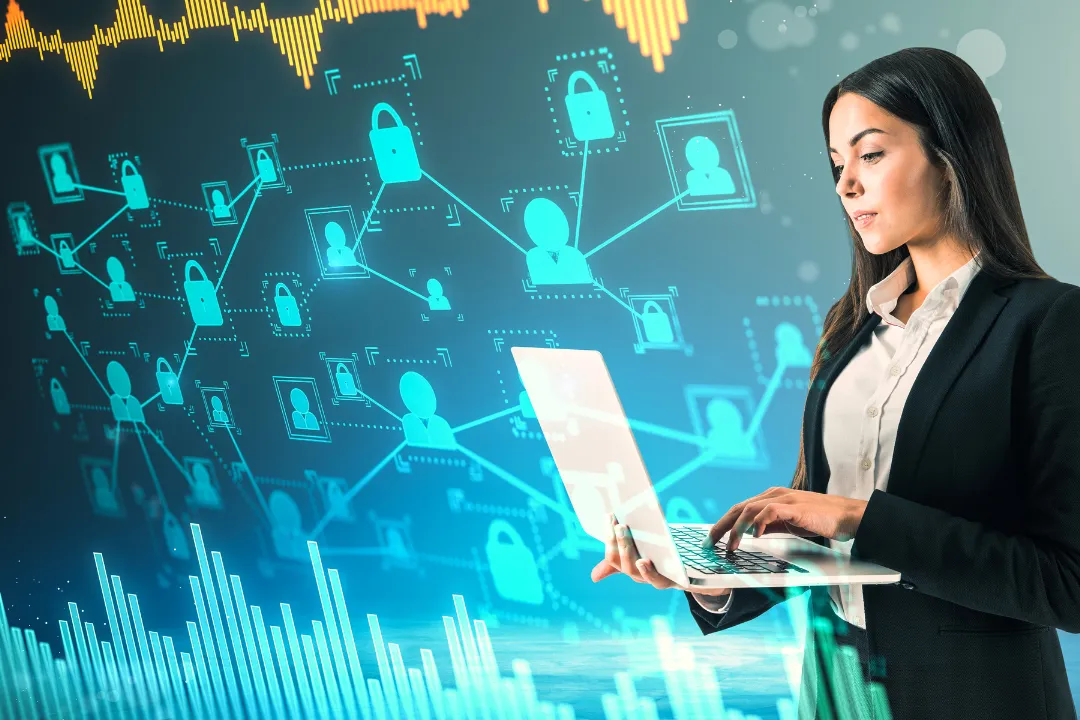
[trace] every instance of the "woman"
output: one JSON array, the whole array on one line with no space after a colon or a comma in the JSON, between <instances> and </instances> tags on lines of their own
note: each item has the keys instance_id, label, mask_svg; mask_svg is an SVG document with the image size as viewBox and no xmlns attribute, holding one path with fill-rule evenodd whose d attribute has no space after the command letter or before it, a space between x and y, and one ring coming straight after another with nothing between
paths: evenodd
<instances>
[{"instance_id":1,"label":"woman","mask_svg":"<svg viewBox=\"0 0 1080 720\"><path fill-rule=\"evenodd\" d=\"M825 99L821 122L854 249L850 287L828 312L811 370L796 472L791 488L772 488L734 506L712 527L707 543L728 534L729 551L744 533L795 532L900 572L899 584L811 588L811 612L834 621L837 643L855 646L863 663L864 679L884 686L893 718L1076 718L1056 629L1080 633L1080 387L1073 370L1080 355L1080 289L1044 274L1032 255L999 116L981 80L963 60L941 49L911 48L874 60L833 87ZM744 624L785 599L783 591L750 588L687 592L691 611L705 634ZM620 572L658 588L676 587L638 554L625 526L616 526L604 560L593 571L594 581ZM833 667L808 634L800 717L831 717L839 701L829 681L807 688L818 667Z\"/></svg>"}]
</instances>

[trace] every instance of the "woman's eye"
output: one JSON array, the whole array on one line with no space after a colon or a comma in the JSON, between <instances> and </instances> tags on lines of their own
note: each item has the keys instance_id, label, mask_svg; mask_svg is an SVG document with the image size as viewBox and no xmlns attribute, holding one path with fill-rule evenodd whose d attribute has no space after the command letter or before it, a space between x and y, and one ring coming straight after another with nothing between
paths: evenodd
<instances>
[{"instance_id":1,"label":"woman's eye","mask_svg":"<svg viewBox=\"0 0 1080 720\"><path fill-rule=\"evenodd\" d=\"M875 152L863 154L859 158L869 161L866 159L874 159L882 155L884 151L875 151ZM833 167L833 172L835 180L838 180L843 171L844 165L838 165Z\"/></svg>"},{"instance_id":2,"label":"woman's eye","mask_svg":"<svg viewBox=\"0 0 1080 720\"><path fill-rule=\"evenodd\" d=\"M863 159L871 158L875 158L883 154L882 150L870 153L864 154L860 156Z\"/></svg>"}]
</instances>

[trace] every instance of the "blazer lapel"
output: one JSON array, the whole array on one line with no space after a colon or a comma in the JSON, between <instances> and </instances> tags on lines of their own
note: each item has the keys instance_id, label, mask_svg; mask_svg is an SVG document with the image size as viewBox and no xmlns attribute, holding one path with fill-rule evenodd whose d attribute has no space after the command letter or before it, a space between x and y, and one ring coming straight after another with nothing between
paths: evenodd
<instances>
[{"instance_id":1,"label":"blazer lapel","mask_svg":"<svg viewBox=\"0 0 1080 720\"><path fill-rule=\"evenodd\" d=\"M995 293L998 288L1013 281L978 272L972 280L961 302L928 356L913 385L904 407L898 427L889 479L889 492L904 496L914 482L913 472L937 413L946 395L1007 302L1008 297ZM830 475L823 447L822 426L825 398L832 383L882 319L875 313L869 315L852 340L837 355L822 366L811 390L815 396L806 408L804 445L807 449L808 489L825 493Z\"/></svg>"}]
</instances>

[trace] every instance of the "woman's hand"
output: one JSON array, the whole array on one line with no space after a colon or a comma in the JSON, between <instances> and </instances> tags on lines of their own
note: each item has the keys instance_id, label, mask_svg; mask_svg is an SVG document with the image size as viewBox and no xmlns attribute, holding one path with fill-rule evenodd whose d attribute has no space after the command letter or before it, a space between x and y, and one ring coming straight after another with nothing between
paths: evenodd
<instances>
[{"instance_id":1,"label":"woman's hand","mask_svg":"<svg viewBox=\"0 0 1080 720\"><path fill-rule=\"evenodd\" d=\"M614 516L610 517L612 533L605 544L605 557L592 569L591 576L595 583L607 577L621 572L632 578L636 582L649 584L658 589L675 589L694 592L694 594L723 596L730 593L731 588L689 588L681 586L659 573L651 560L642 559L637 550L628 526L616 524Z\"/></svg>"},{"instance_id":2,"label":"woman's hand","mask_svg":"<svg viewBox=\"0 0 1080 720\"><path fill-rule=\"evenodd\" d=\"M759 537L771 532L786 532L801 536L821 536L839 541L847 541L855 536L868 501L815 492L788 488L773 487L760 494L733 506L711 529L703 543L706 548L716 544L721 536L730 531L726 549L731 553L738 547L742 534L749 528L754 528L754 536Z\"/></svg>"}]
</instances>

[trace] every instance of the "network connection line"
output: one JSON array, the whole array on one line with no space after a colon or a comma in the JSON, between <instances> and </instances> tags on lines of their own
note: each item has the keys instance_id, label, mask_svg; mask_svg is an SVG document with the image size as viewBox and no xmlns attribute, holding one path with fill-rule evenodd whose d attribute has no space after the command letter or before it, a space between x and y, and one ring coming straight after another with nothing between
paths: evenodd
<instances>
[{"instance_id":1,"label":"network connection line","mask_svg":"<svg viewBox=\"0 0 1080 720\"><path fill-rule=\"evenodd\" d=\"M118 217L126 211L129 207L128 203L125 203L119 210L103 223L86 238L72 249L73 254L95 237Z\"/></svg>"},{"instance_id":2,"label":"network connection line","mask_svg":"<svg viewBox=\"0 0 1080 720\"><path fill-rule=\"evenodd\" d=\"M260 182L261 178L257 176L252 179L252 180L226 207L231 210L240 199L253 187Z\"/></svg>"},{"instance_id":3,"label":"network connection line","mask_svg":"<svg viewBox=\"0 0 1080 720\"><path fill-rule=\"evenodd\" d=\"M371 219L375 213L377 205L381 197L386 186L384 181L380 187L364 220L362 227L352 248L354 255L368 227Z\"/></svg>"},{"instance_id":4,"label":"network connection line","mask_svg":"<svg viewBox=\"0 0 1080 720\"><path fill-rule=\"evenodd\" d=\"M186 345L184 354L177 373L178 381L182 374L191 350L196 335L198 330L198 324L195 324L190 337Z\"/></svg>"},{"instance_id":5,"label":"network connection line","mask_svg":"<svg viewBox=\"0 0 1080 720\"><path fill-rule=\"evenodd\" d=\"M98 187L77 183L73 183L70 185L77 189L81 189L104 194L116 195L126 197L126 193L117 190Z\"/></svg>"},{"instance_id":6,"label":"network connection line","mask_svg":"<svg viewBox=\"0 0 1080 720\"><path fill-rule=\"evenodd\" d=\"M469 449L458 444L456 449L466 456L475 461L490 472L562 517L568 520L573 520L576 516L561 504L545 495L515 476Z\"/></svg>"},{"instance_id":7,"label":"network connection line","mask_svg":"<svg viewBox=\"0 0 1080 720\"><path fill-rule=\"evenodd\" d=\"M262 183L260 178L257 184L254 196L247 210L224 266L219 276L214 289L215 293L219 290L232 259L239 245L240 240L251 214L257 200L260 196L260 191Z\"/></svg>"},{"instance_id":8,"label":"network connection line","mask_svg":"<svg viewBox=\"0 0 1080 720\"><path fill-rule=\"evenodd\" d=\"M114 443L112 463L111 474L111 492L114 496L118 486L118 479L117 475L119 456L119 449L121 429L121 422L117 421L114 432Z\"/></svg>"},{"instance_id":9,"label":"network connection line","mask_svg":"<svg viewBox=\"0 0 1080 720\"><path fill-rule=\"evenodd\" d=\"M248 476L259 503L265 515L266 521L272 523L272 516L267 503L256 481L250 466L247 462L237 442L230 426L226 423L225 428L247 475Z\"/></svg>"},{"instance_id":10,"label":"network connection line","mask_svg":"<svg viewBox=\"0 0 1080 720\"><path fill-rule=\"evenodd\" d=\"M428 303L428 298L422 294L376 271L372 268L357 261L356 266L361 267L377 277L399 288Z\"/></svg>"},{"instance_id":11,"label":"network connection line","mask_svg":"<svg viewBox=\"0 0 1080 720\"><path fill-rule=\"evenodd\" d=\"M600 250L631 231L672 205L676 203L690 192L689 189L684 191L638 220L590 250L584 254L586 259Z\"/></svg>"},{"instance_id":12,"label":"network connection line","mask_svg":"<svg viewBox=\"0 0 1080 720\"><path fill-rule=\"evenodd\" d=\"M394 418L397 422L401 423L402 419L401 417L358 388L357 389L357 394L363 397Z\"/></svg>"},{"instance_id":13,"label":"network connection line","mask_svg":"<svg viewBox=\"0 0 1080 720\"><path fill-rule=\"evenodd\" d=\"M378 463L344 494L342 503L346 504L352 500L384 467L392 461L394 457L404 449L406 442L402 441L385 457ZM309 535L309 539L314 539L319 535L329 522L333 513L327 513L316 525Z\"/></svg>"},{"instance_id":14,"label":"network connection line","mask_svg":"<svg viewBox=\"0 0 1080 720\"><path fill-rule=\"evenodd\" d=\"M88 270L76 260L72 259L72 264L79 268L83 273L107 289L109 289L109 285ZM44 249L59 260L62 261L60 255L53 249L36 238L31 238L34 243Z\"/></svg>"},{"instance_id":15,"label":"network connection line","mask_svg":"<svg viewBox=\"0 0 1080 720\"><path fill-rule=\"evenodd\" d=\"M781 361L777 366L767 385L762 397L745 431L746 436L751 437L755 436L774 395L782 381L783 375L787 367L786 363Z\"/></svg>"},{"instance_id":16,"label":"network connection line","mask_svg":"<svg viewBox=\"0 0 1080 720\"><path fill-rule=\"evenodd\" d=\"M583 206L584 204L584 195L587 161L589 154L589 140L585 140L582 156L582 167L577 206L577 215L574 239L574 245L575 249L579 247L580 230Z\"/></svg>"},{"instance_id":17,"label":"network connection line","mask_svg":"<svg viewBox=\"0 0 1080 720\"><path fill-rule=\"evenodd\" d=\"M464 207L482 222L508 242L521 252L527 254L526 250L469 205L455 194L425 171L421 170L424 177L426 177L456 202Z\"/></svg>"},{"instance_id":18,"label":"network connection line","mask_svg":"<svg viewBox=\"0 0 1080 720\"><path fill-rule=\"evenodd\" d=\"M631 306L616 295L603 285L599 283L594 283L595 288L602 291L608 295L632 314L640 319L644 320L643 315L637 311Z\"/></svg>"},{"instance_id":19,"label":"network connection line","mask_svg":"<svg viewBox=\"0 0 1080 720\"><path fill-rule=\"evenodd\" d=\"M165 444L161 436L157 433L144 422L143 424L149 434L153 438L160 448L173 464L190 487L194 484L187 471Z\"/></svg>"},{"instance_id":20,"label":"network connection line","mask_svg":"<svg viewBox=\"0 0 1080 720\"><path fill-rule=\"evenodd\" d=\"M456 435L459 432L465 430L490 422L499 418L518 413L521 408L520 404L515 406L493 413L478 419L453 428L450 431Z\"/></svg>"},{"instance_id":21,"label":"network connection line","mask_svg":"<svg viewBox=\"0 0 1080 720\"><path fill-rule=\"evenodd\" d=\"M138 427L138 423L132 422L132 427L141 449L147 465L149 473L159 496L162 506L164 512L169 513L168 503L164 492L156 471L150 457L144 441Z\"/></svg>"},{"instance_id":22,"label":"network connection line","mask_svg":"<svg viewBox=\"0 0 1080 720\"><path fill-rule=\"evenodd\" d=\"M86 367L103 392L108 398L111 394L102 382L97 374L89 363L85 356L80 352L78 347L75 343L70 333L66 330L62 332L67 338L78 356L83 362Z\"/></svg>"}]
</instances>

